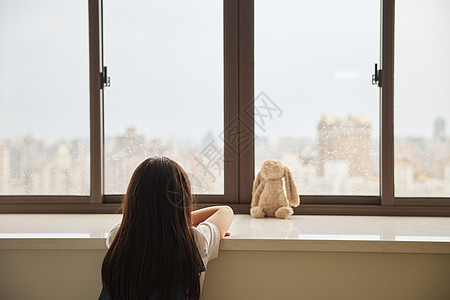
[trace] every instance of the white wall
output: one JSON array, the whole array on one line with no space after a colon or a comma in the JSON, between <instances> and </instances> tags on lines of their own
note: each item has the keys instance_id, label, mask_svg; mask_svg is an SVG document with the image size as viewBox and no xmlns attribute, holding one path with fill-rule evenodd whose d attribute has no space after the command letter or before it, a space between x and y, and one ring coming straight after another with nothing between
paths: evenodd
<instances>
[{"instance_id":1,"label":"white wall","mask_svg":"<svg viewBox=\"0 0 450 300\"><path fill-rule=\"evenodd\" d=\"M330 299L360 300L373 299L381 300L400 299L414 300L419 299L445 300L450 298L450 255L358 253L286 252L225 251L221 251L218 259L209 264L203 293L204 299ZM97 299L100 289L100 269L105 250L0 250L0 299L5 300Z\"/></svg>"}]
</instances>

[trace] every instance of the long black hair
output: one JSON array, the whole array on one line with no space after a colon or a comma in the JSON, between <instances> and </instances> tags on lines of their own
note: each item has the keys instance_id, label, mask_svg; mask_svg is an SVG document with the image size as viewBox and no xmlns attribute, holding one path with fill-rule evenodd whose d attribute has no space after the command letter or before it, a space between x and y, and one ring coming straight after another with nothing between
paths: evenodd
<instances>
[{"instance_id":1,"label":"long black hair","mask_svg":"<svg viewBox=\"0 0 450 300\"><path fill-rule=\"evenodd\" d=\"M200 293L199 273L201 262L197 250L191 224L191 211L193 207L193 198L188 177L182 167L172 160L165 157L153 157L145 160L137 167L132 176L123 203L123 219L116 236L103 261L102 270L102 278L103 286L108 292L111 298L117 300L133 300L146 299L152 293L157 294L159 299L175 299L177 293L181 291L185 299L199 299Z\"/></svg>"}]
</instances>

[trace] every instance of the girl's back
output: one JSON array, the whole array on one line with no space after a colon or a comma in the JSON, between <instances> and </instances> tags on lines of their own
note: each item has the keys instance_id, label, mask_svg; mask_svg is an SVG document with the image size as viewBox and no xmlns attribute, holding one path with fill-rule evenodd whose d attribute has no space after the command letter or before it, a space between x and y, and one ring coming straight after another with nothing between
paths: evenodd
<instances>
[{"instance_id":1,"label":"girl's back","mask_svg":"<svg viewBox=\"0 0 450 300\"><path fill-rule=\"evenodd\" d=\"M204 276L204 268L210 260L217 257L220 239L224 236L231 223L233 214L231 208L224 206L212 207L192 212L193 202L188 177L182 168L172 160L164 157L155 157L146 160L138 166L133 175L124 198L122 222L112 228L106 243L110 247L103 261L102 271L103 289L99 299L199 299L200 291Z\"/></svg>"}]
</instances>

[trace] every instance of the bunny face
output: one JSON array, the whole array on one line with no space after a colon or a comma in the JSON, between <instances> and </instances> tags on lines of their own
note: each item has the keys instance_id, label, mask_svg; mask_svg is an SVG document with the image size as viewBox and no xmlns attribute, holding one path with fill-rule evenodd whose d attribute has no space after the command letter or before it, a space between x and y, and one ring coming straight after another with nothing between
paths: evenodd
<instances>
[{"instance_id":1,"label":"bunny face","mask_svg":"<svg viewBox=\"0 0 450 300\"><path fill-rule=\"evenodd\" d=\"M264 162L260 172L261 176L265 179L269 179L274 180L280 179L284 176L285 172L285 168L283 164L281 162L272 160L268 160Z\"/></svg>"}]
</instances>

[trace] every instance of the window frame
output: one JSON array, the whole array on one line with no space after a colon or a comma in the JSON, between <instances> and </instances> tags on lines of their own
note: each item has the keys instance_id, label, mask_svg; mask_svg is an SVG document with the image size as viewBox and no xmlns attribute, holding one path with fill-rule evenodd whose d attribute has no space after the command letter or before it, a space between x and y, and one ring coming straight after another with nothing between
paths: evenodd
<instances>
[{"instance_id":1,"label":"window frame","mask_svg":"<svg viewBox=\"0 0 450 300\"><path fill-rule=\"evenodd\" d=\"M244 145L239 143L245 141L245 130L254 137L254 115L246 112L254 110L254 0L223 0L224 26L224 129L225 178L223 195L196 195L198 208L218 204L228 204L238 213L249 213L253 181L255 173L254 152L255 147L253 138ZM380 196L319 196L301 195L301 205L294 209L295 214L350 215L391 215L414 216L450 216L450 198L416 197L395 197L394 188L394 50L395 0L380 0L381 11L380 62L382 71L380 93ZM104 173L103 88L101 71L103 66L102 15L102 0L88 0L89 20L90 144L90 196L0 196L0 213L115 213L120 212L123 195L114 195L104 194ZM234 139L228 130L231 126L238 131L238 138Z\"/></svg>"}]
</instances>

